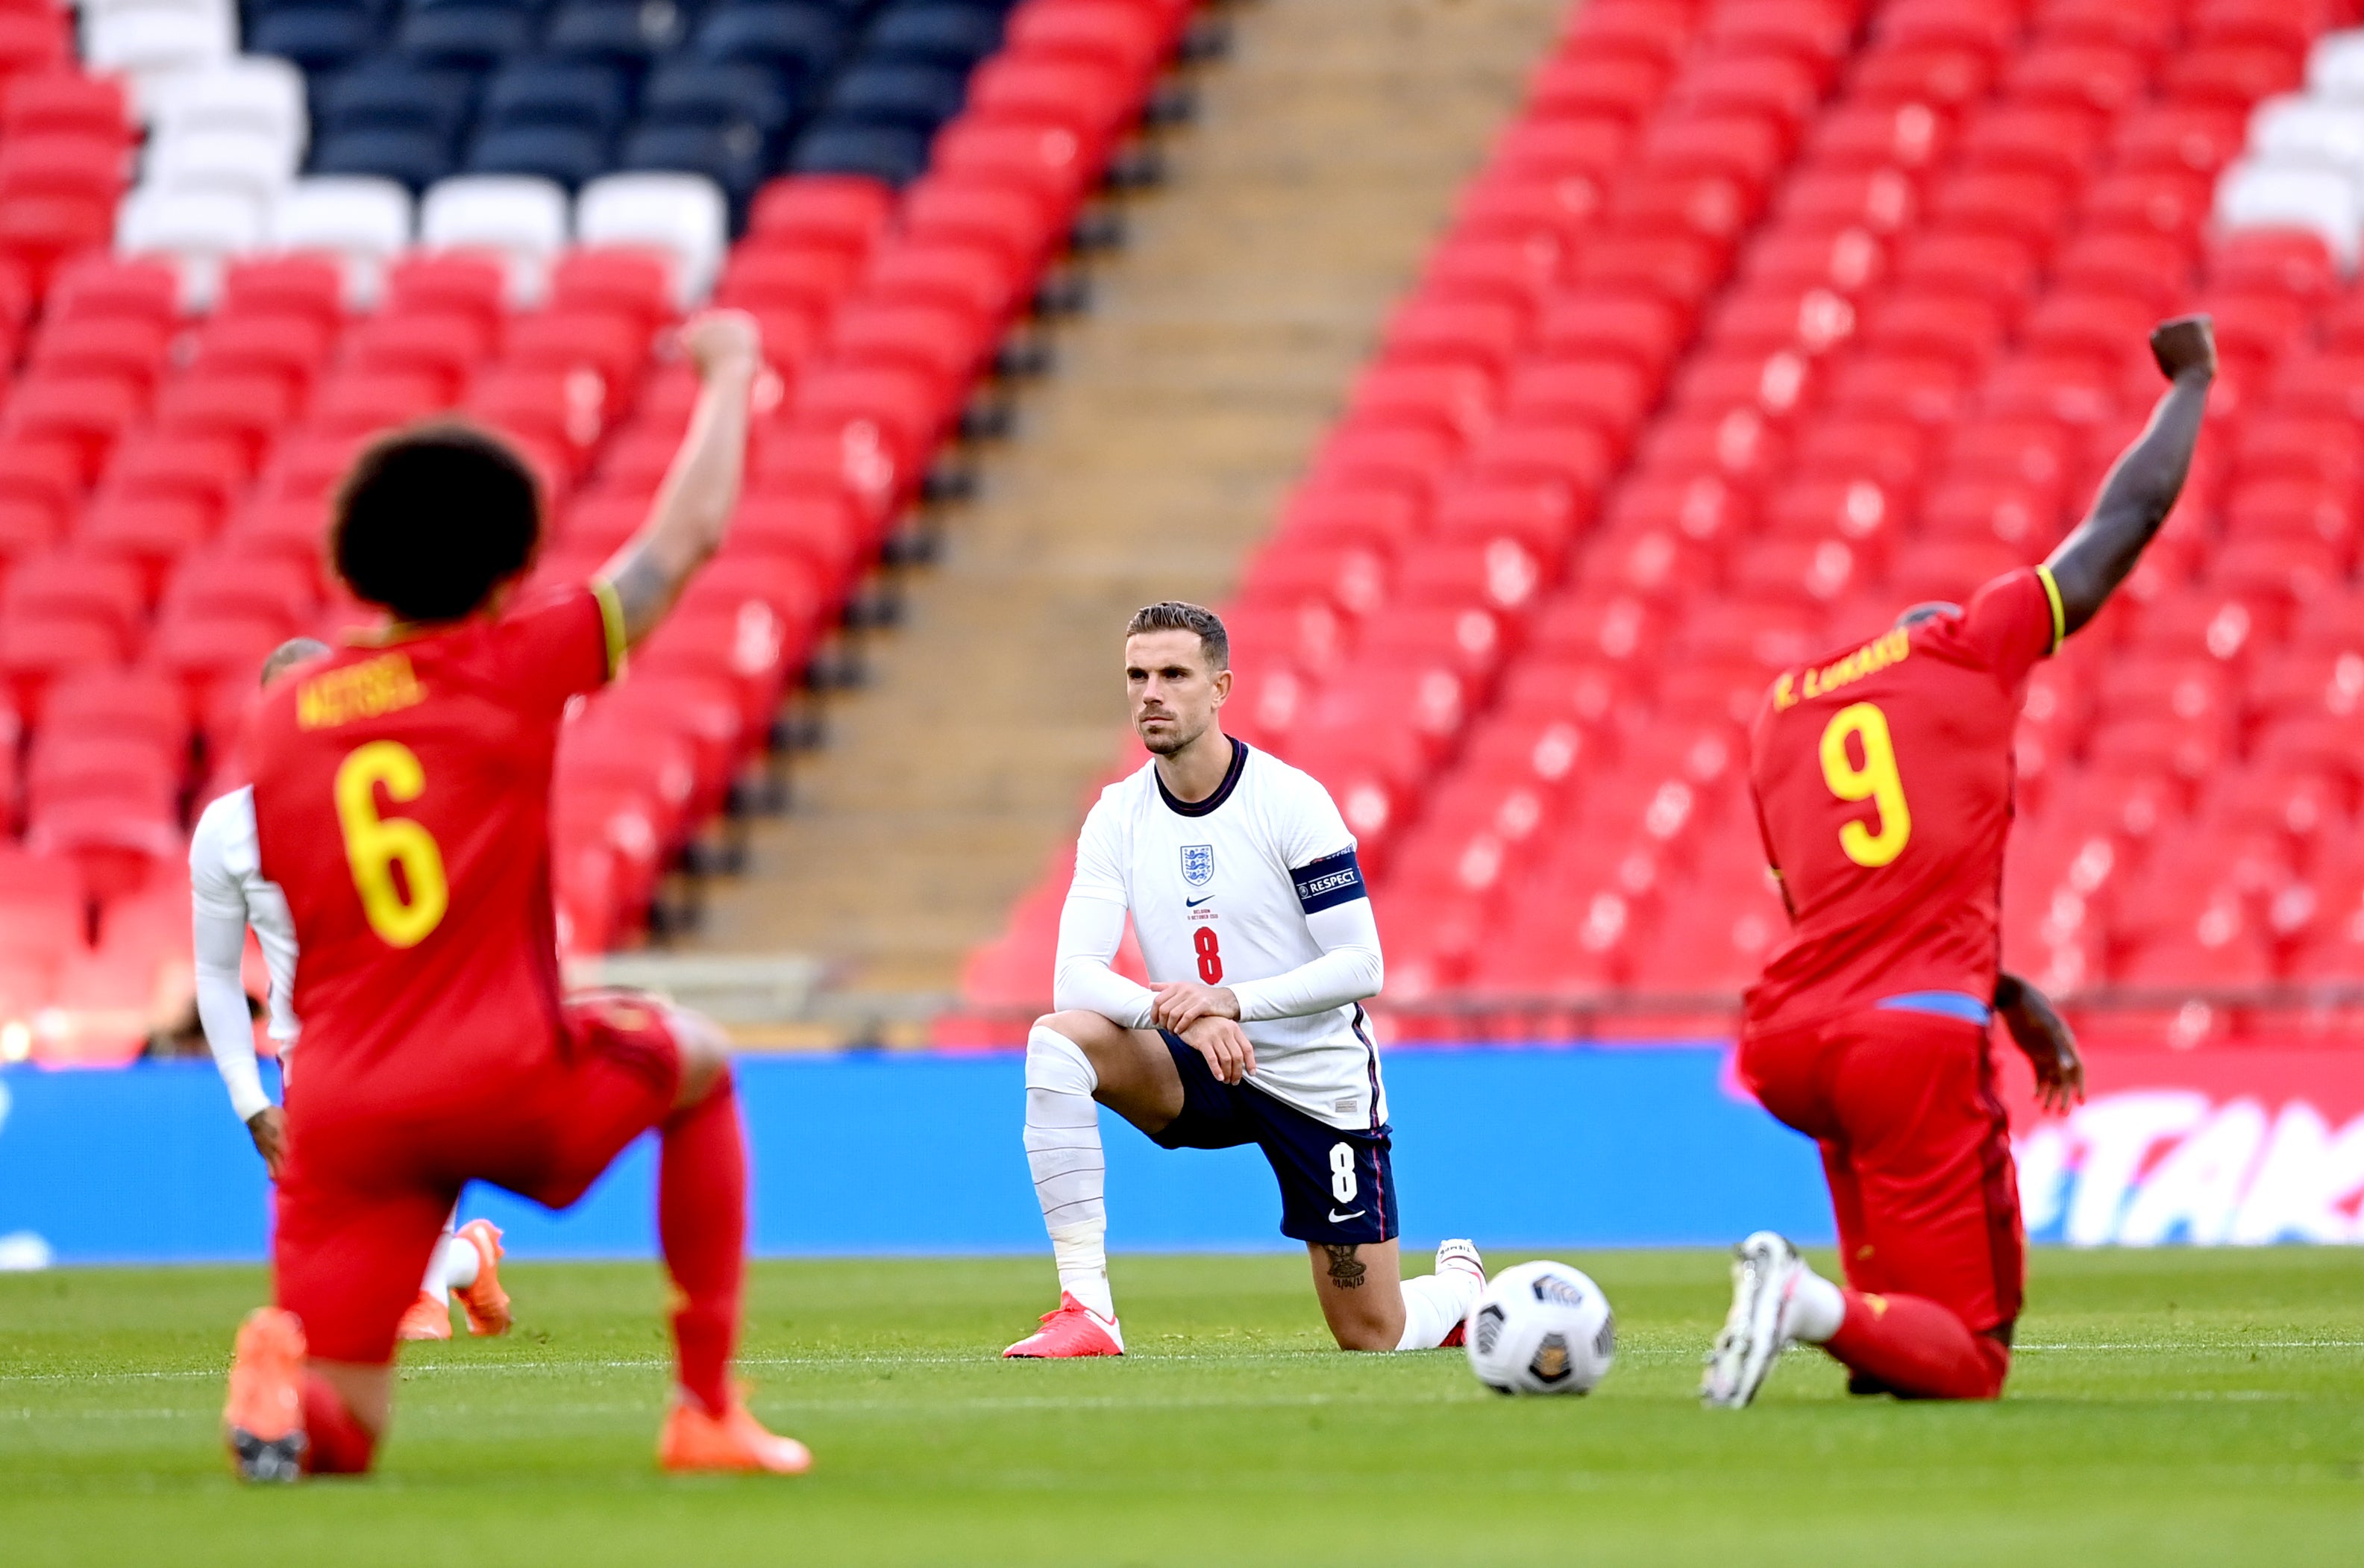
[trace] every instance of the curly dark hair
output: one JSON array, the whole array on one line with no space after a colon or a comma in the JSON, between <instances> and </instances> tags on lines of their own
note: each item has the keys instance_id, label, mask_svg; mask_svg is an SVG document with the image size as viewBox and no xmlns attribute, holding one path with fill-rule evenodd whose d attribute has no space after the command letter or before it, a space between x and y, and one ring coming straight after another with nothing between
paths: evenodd
<instances>
[{"instance_id":1,"label":"curly dark hair","mask_svg":"<svg viewBox=\"0 0 2364 1568\"><path fill-rule=\"evenodd\" d=\"M441 419L391 431L367 445L336 493L329 547L336 570L357 597L414 623L463 619L485 606L499 584L527 570L536 556L543 529L540 484L531 468L509 444L480 427Z\"/></svg>"}]
</instances>

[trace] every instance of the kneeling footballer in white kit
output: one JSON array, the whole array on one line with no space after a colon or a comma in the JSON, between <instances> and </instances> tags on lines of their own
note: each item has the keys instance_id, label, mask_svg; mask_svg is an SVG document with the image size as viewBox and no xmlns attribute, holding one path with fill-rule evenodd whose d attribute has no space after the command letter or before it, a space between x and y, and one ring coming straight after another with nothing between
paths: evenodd
<instances>
[{"instance_id":1,"label":"kneeling footballer in white kit","mask_svg":"<svg viewBox=\"0 0 2364 1568\"><path fill-rule=\"evenodd\" d=\"M1104 1169L1096 1104L1107 1105L1165 1148L1261 1147L1280 1184L1283 1233L1308 1245L1318 1299L1342 1349L1385 1351L1453 1345L1486 1278L1478 1251L1466 1240L1443 1244L1433 1274L1401 1280L1387 1105L1377 1050L1361 1004L1380 990L1383 959L1352 835L1323 786L1307 774L1223 734L1219 711L1232 686L1227 635L1218 617L1197 606L1167 601L1138 611L1128 628L1124 660L1134 725L1153 761L1104 792L1085 823L1060 929L1053 1014L1036 1021L1027 1047L1025 1146L1059 1270L1061 1305L1006 1357L1056 1358L1124 1353L1107 1273ZM1153 984L1144 988L1110 968L1130 914Z\"/></svg>"},{"instance_id":2,"label":"kneeling footballer in white kit","mask_svg":"<svg viewBox=\"0 0 2364 1568\"><path fill-rule=\"evenodd\" d=\"M252 928L269 975L268 1030L280 1050L284 1087L299 1028L291 1006L297 951L292 915L282 889L262 876L251 787L241 785L209 803L191 835L190 856L196 1004L201 1026L233 1106L275 1181L285 1153L285 1117L262 1085L241 970L247 929ZM406 1341L451 1339L449 1296L459 1297L473 1335L502 1334L510 1327L509 1299L499 1280L497 1265L503 1254L500 1229L482 1218L459 1226L455 1207L429 1259L418 1298L403 1317L397 1336ZM263 664L260 683L266 687L289 668L330 651L325 643L297 637L276 648Z\"/></svg>"}]
</instances>

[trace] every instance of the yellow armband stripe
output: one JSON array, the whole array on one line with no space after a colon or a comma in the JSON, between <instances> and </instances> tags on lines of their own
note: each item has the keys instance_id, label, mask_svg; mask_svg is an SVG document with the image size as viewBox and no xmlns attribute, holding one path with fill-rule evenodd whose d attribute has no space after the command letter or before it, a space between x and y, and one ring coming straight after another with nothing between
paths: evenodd
<instances>
[{"instance_id":1,"label":"yellow armband stripe","mask_svg":"<svg viewBox=\"0 0 2364 1568\"><path fill-rule=\"evenodd\" d=\"M590 582L589 588L599 608L605 639L608 679L612 681L620 676L624 670L628 643L624 614L620 600L612 584L602 577Z\"/></svg>"},{"instance_id":2,"label":"yellow armband stripe","mask_svg":"<svg viewBox=\"0 0 2364 1568\"><path fill-rule=\"evenodd\" d=\"M2052 641L2047 652L2056 652L2065 640L2066 631L2064 604L2053 574L2047 565L2038 564L2034 570L2045 591L2050 608L2053 630Z\"/></svg>"}]
</instances>

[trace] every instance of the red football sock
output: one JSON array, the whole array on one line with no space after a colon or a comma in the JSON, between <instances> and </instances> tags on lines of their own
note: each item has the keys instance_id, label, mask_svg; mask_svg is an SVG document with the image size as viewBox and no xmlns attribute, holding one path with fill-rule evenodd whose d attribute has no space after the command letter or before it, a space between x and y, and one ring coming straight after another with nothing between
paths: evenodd
<instances>
[{"instance_id":1,"label":"red football sock","mask_svg":"<svg viewBox=\"0 0 2364 1568\"><path fill-rule=\"evenodd\" d=\"M301 1404L307 1441L302 1465L307 1473L362 1473L371 1467L376 1438L353 1414L331 1385L316 1373L307 1373L302 1383Z\"/></svg>"},{"instance_id":2,"label":"red football sock","mask_svg":"<svg viewBox=\"0 0 2364 1568\"><path fill-rule=\"evenodd\" d=\"M746 1164L733 1085L727 1077L703 1100L675 1114L662 1128L657 1221L662 1251L681 1298L673 1317L681 1385L711 1413L719 1414L730 1403L727 1373L739 1324L745 1241Z\"/></svg>"},{"instance_id":3,"label":"red football sock","mask_svg":"<svg viewBox=\"0 0 2364 1568\"><path fill-rule=\"evenodd\" d=\"M1845 1318L1823 1348L1850 1370L1872 1378L1903 1398L1990 1399L1999 1397L2010 1361L2009 1348L1991 1337L1973 1332L1949 1309L1924 1297L1845 1291Z\"/></svg>"}]
</instances>

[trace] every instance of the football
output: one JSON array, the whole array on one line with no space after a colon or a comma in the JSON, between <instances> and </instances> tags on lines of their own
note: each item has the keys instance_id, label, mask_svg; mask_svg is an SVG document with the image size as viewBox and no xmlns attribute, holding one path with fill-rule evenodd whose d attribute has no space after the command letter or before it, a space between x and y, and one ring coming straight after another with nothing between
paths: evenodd
<instances>
[{"instance_id":1,"label":"football","mask_svg":"<svg viewBox=\"0 0 2364 1568\"><path fill-rule=\"evenodd\" d=\"M1470 1366L1479 1381L1503 1394L1586 1394L1609 1372L1614 1357L1614 1325L1611 1308L1597 1284L1581 1271L1555 1261L1536 1261L1510 1267L1487 1284L1471 1313L1466 1340Z\"/></svg>"}]
</instances>

